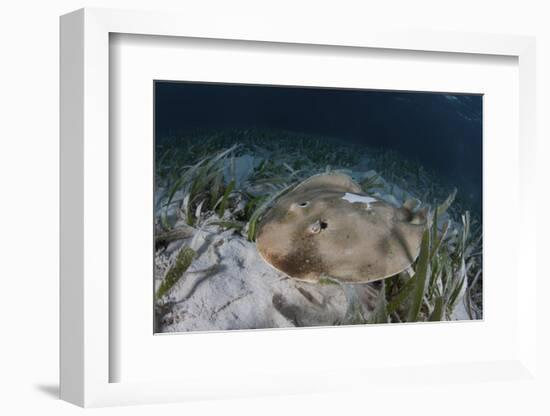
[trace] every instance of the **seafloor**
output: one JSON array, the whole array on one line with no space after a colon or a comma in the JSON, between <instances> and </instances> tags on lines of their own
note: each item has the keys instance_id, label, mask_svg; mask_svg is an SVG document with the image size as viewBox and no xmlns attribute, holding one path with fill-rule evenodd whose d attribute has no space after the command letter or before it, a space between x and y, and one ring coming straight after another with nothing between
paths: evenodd
<instances>
[{"instance_id":1,"label":"seafloor","mask_svg":"<svg viewBox=\"0 0 550 416\"><path fill-rule=\"evenodd\" d=\"M341 142L336 139L278 131L234 130L197 131L176 137L168 137L156 142L155 193L155 304L156 332L177 332L380 323L482 319L482 261L481 214L461 192L434 172L412 159L391 150ZM425 232L427 242L411 270L374 283L343 285L330 279L317 283L299 282L274 269L259 256L255 244L256 226L275 199L300 181L314 174L334 171L347 173L360 185L366 193L399 207L406 199L415 198L430 208L429 225Z\"/></svg>"}]
</instances>

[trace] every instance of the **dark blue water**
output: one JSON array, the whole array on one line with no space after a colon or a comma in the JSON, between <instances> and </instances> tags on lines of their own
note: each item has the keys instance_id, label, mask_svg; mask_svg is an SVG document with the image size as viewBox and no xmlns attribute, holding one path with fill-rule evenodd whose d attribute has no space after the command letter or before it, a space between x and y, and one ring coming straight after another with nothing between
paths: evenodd
<instances>
[{"instance_id":1,"label":"dark blue water","mask_svg":"<svg viewBox=\"0 0 550 416\"><path fill-rule=\"evenodd\" d=\"M172 82L155 82L155 131L156 139L200 128L258 128L277 129L338 138L344 143L363 143L370 146L392 149L436 172L447 182L457 187L463 198L468 199L481 211L482 195L482 95L378 91L349 89L306 88Z\"/></svg>"}]
</instances>

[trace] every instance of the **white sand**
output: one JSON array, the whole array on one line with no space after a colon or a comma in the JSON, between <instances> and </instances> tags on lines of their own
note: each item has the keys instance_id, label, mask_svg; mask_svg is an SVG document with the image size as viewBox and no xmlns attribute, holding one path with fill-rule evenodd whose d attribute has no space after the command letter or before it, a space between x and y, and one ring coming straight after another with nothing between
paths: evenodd
<instances>
[{"instance_id":1,"label":"white sand","mask_svg":"<svg viewBox=\"0 0 550 416\"><path fill-rule=\"evenodd\" d=\"M210 227L208 232L201 232L198 236L172 245L172 251L183 244L191 244L197 251L198 256L187 271L166 296L166 313L159 324L158 330L162 332L171 332L266 328L279 327L333 325L344 320L347 304L342 288L335 284L312 284L293 280L273 268L260 257L255 245L231 231L220 233L216 231L216 227ZM364 300L364 313L368 316L370 303L374 306L375 299L369 301L367 291L359 289L360 295ZM156 275L161 275L164 267L159 267Z\"/></svg>"}]
</instances>

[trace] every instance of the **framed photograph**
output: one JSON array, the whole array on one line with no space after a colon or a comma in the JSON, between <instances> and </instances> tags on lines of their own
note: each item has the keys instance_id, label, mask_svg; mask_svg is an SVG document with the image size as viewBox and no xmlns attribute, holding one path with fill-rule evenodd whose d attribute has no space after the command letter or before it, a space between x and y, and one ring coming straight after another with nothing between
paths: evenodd
<instances>
[{"instance_id":1,"label":"framed photograph","mask_svg":"<svg viewBox=\"0 0 550 416\"><path fill-rule=\"evenodd\" d=\"M190 16L86 8L61 17L61 398L84 407L227 397L374 390L398 378L404 388L412 383L446 383L451 380L535 382L536 323L527 317L536 315L535 216L529 215L534 167L534 40L527 37L457 33L383 32L371 29L352 34L314 26L306 36L296 27L243 25L237 34L227 22L206 27Z\"/></svg>"},{"instance_id":2,"label":"framed photograph","mask_svg":"<svg viewBox=\"0 0 550 416\"><path fill-rule=\"evenodd\" d=\"M161 81L154 81L155 158L155 332L162 333L453 320L474 320L483 318L482 222L482 95L279 86Z\"/></svg>"}]
</instances>

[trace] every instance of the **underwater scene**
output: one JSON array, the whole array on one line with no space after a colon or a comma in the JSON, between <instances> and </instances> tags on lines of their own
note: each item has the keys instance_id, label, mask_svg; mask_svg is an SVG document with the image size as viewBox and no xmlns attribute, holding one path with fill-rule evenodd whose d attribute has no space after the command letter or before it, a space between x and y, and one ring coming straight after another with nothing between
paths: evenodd
<instances>
[{"instance_id":1,"label":"underwater scene","mask_svg":"<svg viewBox=\"0 0 550 416\"><path fill-rule=\"evenodd\" d=\"M155 81L154 86L154 180L154 301L155 333L162 333L440 321L483 320L482 223L482 94L467 94L184 82Z\"/></svg>"}]
</instances>

